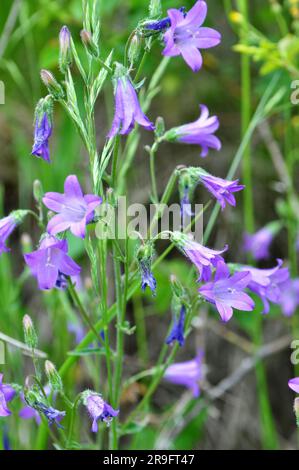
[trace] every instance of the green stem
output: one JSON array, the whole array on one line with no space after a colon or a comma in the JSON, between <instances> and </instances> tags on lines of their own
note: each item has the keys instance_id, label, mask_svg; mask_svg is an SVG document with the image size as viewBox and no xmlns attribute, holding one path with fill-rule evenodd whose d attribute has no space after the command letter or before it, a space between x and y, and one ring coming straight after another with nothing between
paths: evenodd
<instances>
[{"instance_id":1,"label":"green stem","mask_svg":"<svg viewBox=\"0 0 299 470\"><path fill-rule=\"evenodd\" d=\"M139 359L144 366L148 363L148 351L147 338L146 329L145 316L141 296L136 294L133 299L134 318L136 326L136 335L138 355Z\"/></svg>"},{"instance_id":2,"label":"green stem","mask_svg":"<svg viewBox=\"0 0 299 470\"><path fill-rule=\"evenodd\" d=\"M112 183L112 187L116 189L117 185L117 168L119 152L120 142L120 135L117 135L115 138L114 148L113 152L112 167L112 172L111 177Z\"/></svg>"},{"instance_id":3,"label":"green stem","mask_svg":"<svg viewBox=\"0 0 299 470\"><path fill-rule=\"evenodd\" d=\"M144 52L144 53L140 62L139 67L135 76L135 80L134 78L135 83L138 83L139 78L140 79L143 68L147 58L149 54L149 50L146 49Z\"/></svg>"},{"instance_id":4,"label":"green stem","mask_svg":"<svg viewBox=\"0 0 299 470\"><path fill-rule=\"evenodd\" d=\"M270 403L266 372L263 362L260 360L256 362L255 370L260 411L261 433L261 439L264 450L274 450L278 448L278 441L275 424ZM262 326L263 318L258 312L257 314L255 328L252 338L257 350L263 343L263 331Z\"/></svg>"},{"instance_id":5,"label":"green stem","mask_svg":"<svg viewBox=\"0 0 299 470\"><path fill-rule=\"evenodd\" d=\"M76 399L71 409L71 415L69 429L66 447L69 448L71 447L71 444L73 440L74 428L77 410L81 399L81 394L79 394Z\"/></svg>"},{"instance_id":6,"label":"green stem","mask_svg":"<svg viewBox=\"0 0 299 470\"><path fill-rule=\"evenodd\" d=\"M158 194L156 178L155 167L155 158L158 147L158 143L156 141L152 147L151 146L150 153L150 170L151 180L152 194L152 198L155 204L158 202Z\"/></svg>"},{"instance_id":7,"label":"green stem","mask_svg":"<svg viewBox=\"0 0 299 470\"><path fill-rule=\"evenodd\" d=\"M82 317L83 321L85 321L88 326L93 332L98 341L99 341L103 344L103 341L97 330L95 328L91 320L82 303L71 281L69 281L68 286L69 292L74 302L77 306L80 313Z\"/></svg>"},{"instance_id":8,"label":"green stem","mask_svg":"<svg viewBox=\"0 0 299 470\"><path fill-rule=\"evenodd\" d=\"M243 179L246 189L244 192L244 218L245 230L250 233L254 233L254 216L253 197L252 174L252 168L251 155L250 140L247 144L243 154ZM241 106L242 128L241 134L243 139L250 125L251 115L251 73L250 58L247 54L242 54L241 59L241 83L242 95ZM246 45L248 40L249 24L248 0L239 0L240 11L243 17L241 36L242 42Z\"/></svg>"}]
</instances>

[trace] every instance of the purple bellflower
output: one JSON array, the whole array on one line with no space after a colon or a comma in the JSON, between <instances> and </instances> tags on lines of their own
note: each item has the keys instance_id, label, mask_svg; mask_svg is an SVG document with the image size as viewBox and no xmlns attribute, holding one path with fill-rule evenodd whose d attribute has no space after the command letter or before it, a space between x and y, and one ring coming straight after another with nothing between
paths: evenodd
<instances>
[{"instance_id":1,"label":"purple bellflower","mask_svg":"<svg viewBox=\"0 0 299 470\"><path fill-rule=\"evenodd\" d=\"M169 366L166 370L163 378L172 383L184 386L192 391L194 397L198 397L200 394L199 381L203 378L202 367L203 352L199 351L196 357L192 360L180 363L176 363Z\"/></svg>"},{"instance_id":2,"label":"purple bellflower","mask_svg":"<svg viewBox=\"0 0 299 470\"><path fill-rule=\"evenodd\" d=\"M7 252L10 250L6 247L5 243L7 239L11 234L14 230L16 228L17 224L14 218L10 215L0 220L0 256L3 252Z\"/></svg>"},{"instance_id":3,"label":"purple bellflower","mask_svg":"<svg viewBox=\"0 0 299 470\"><path fill-rule=\"evenodd\" d=\"M63 419L65 417L66 413L65 411L60 411L50 406L48 406L41 402L35 402L34 404L34 408L41 414L45 416L48 421L49 426L51 426L54 424L59 428L63 428L63 427L60 423Z\"/></svg>"},{"instance_id":4,"label":"purple bellflower","mask_svg":"<svg viewBox=\"0 0 299 470\"><path fill-rule=\"evenodd\" d=\"M11 411L8 408L7 403L11 401L15 396L16 392L13 387L12 387L8 384L4 384L3 381L3 374L0 373L0 417L6 417L11 415Z\"/></svg>"},{"instance_id":5,"label":"purple bellflower","mask_svg":"<svg viewBox=\"0 0 299 470\"><path fill-rule=\"evenodd\" d=\"M239 180L229 181L207 174L203 174L200 176L200 180L207 189L218 201L220 205L222 210L226 207L226 203L232 206L236 206L236 201L233 193L243 190L245 186L239 184Z\"/></svg>"},{"instance_id":6,"label":"purple bellflower","mask_svg":"<svg viewBox=\"0 0 299 470\"><path fill-rule=\"evenodd\" d=\"M214 149L218 151L221 149L221 141L213 134L219 129L219 121L217 116L209 116L209 109L204 105L200 105L201 115L196 121L171 129L164 134L163 139L168 141L201 146L202 150L200 155L203 159L207 156L210 148Z\"/></svg>"},{"instance_id":7,"label":"purple bellflower","mask_svg":"<svg viewBox=\"0 0 299 470\"><path fill-rule=\"evenodd\" d=\"M181 347L183 346L185 341L184 334L184 326L186 313L186 309L184 305L182 305L180 311L179 316L178 318L174 317L173 321L173 325L171 331L168 336L166 340L166 344L171 344L175 341L177 341Z\"/></svg>"},{"instance_id":8,"label":"purple bellflower","mask_svg":"<svg viewBox=\"0 0 299 470\"><path fill-rule=\"evenodd\" d=\"M299 304L299 279L298 278L294 279L289 279L284 282L280 284L280 305L282 309L282 313L287 317L291 317L295 312Z\"/></svg>"},{"instance_id":9,"label":"purple bellflower","mask_svg":"<svg viewBox=\"0 0 299 470\"><path fill-rule=\"evenodd\" d=\"M277 304L279 304L281 300L282 287L284 283L288 280L290 276L288 268L281 268L282 264L282 260L278 260L277 266L271 269L262 269L254 268L250 266L242 266L241 270L243 271L250 272L251 276L251 279L247 287L254 293L258 295L261 299L264 305L264 309L262 313L266 314L269 313L270 307L270 302Z\"/></svg>"},{"instance_id":10,"label":"purple bellflower","mask_svg":"<svg viewBox=\"0 0 299 470\"><path fill-rule=\"evenodd\" d=\"M163 51L163 55L168 56L175 56L182 55L185 61L194 73L201 69L203 60L199 49L207 49L218 45L221 41L221 34L212 28L201 27L205 20L207 15L207 4L203 1L197 1L191 10L185 15L182 11L175 9L168 10L168 16L170 19L171 25L164 35L164 39L166 47Z\"/></svg>"},{"instance_id":11,"label":"purple bellflower","mask_svg":"<svg viewBox=\"0 0 299 470\"><path fill-rule=\"evenodd\" d=\"M91 431L96 433L98 430L98 422L99 420L106 423L108 426L113 418L118 416L120 410L115 410L107 403L103 399L99 394L92 392L86 392L86 395L84 401L88 411L93 421Z\"/></svg>"},{"instance_id":12,"label":"purple bellflower","mask_svg":"<svg viewBox=\"0 0 299 470\"><path fill-rule=\"evenodd\" d=\"M234 308L243 311L252 311L254 308L254 301L243 291L248 285L251 279L251 274L247 271L237 273L231 276L227 265L223 262L218 262L214 280L206 284L199 288L199 292L202 297L209 302L215 305L224 323L227 322L232 318Z\"/></svg>"},{"instance_id":13,"label":"purple bellflower","mask_svg":"<svg viewBox=\"0 0 299 470\"><path fill-rule=\"evenodd\" d=\"M149 264L144 261L140 261L141 282L141 287L144 292L147 286L148 287L149 287L153 295L155 296L156 292L156 287L157 285L156 280L151 270L151 268Z\"/></svg>"},{"instance_id":14,"label":"purple bellflower","mask_svg":"<svg viewBox=\"0 0 299 470\"><path fill-rule=\"evenodd\" d=\"M274 233L270 230L268 226L266 226L259 230L254 234L250 234L246 233L244 235L244 240L243 249L248 252L252 255L254 259L258 261L264 259L268 259L270 255L269 248L271 244L274 237Z\"/></svg>"},{"instance_id":15,"label":"purple bellflower","mask_svg":"<svg viewBox=\"0 0 299 470\"><path fill-rule=\"evenodd\" d=\"M25 210L17 210L12 212L6 217L2 218L0 221L0 257L3 252L8 252L11 250L6 246L6 242L8 238L19 224L23 221L24 217L29 213Z\"/></svg>"},{"instance_id":16,"label":"purple bellflower","mask_svg":"<svg viewBox=\"0 0 299 470\"><path fill-rule=\"evenodd\" d=\"M226 246L221 250L213 250L198 243L187 236L176 231L173 236L174 241L182 251L189 260L194 264L198 271L199 275L199 280L206 281L210 280L211 274L211 268L216 267L217 263L223 259L220 255L226 251L229 248Z\"/></svg>"},{"instance_id":17,"label":"purple bellflower","mask_svg":"<svg viewBox=\"0 0 299 470\"><path fill-rule=\"evenodd\" d=\"M102 199L96 195L90 194L84 196L78 180L75 175L71 175L66 178L64 185L64 194L53 192L46 193L43 199L43 202L48 209L58 213L48 222L47 230L51 235L55 235L68 229L77 237L84 238L86 231L86 225L92 221L94 217L94 210L101 204Z\"/></svg>"},{"instance_id":18,"label":"purple bellflower","mask_svg":"<svg viewBox=\"0 0 299 470\"><path fill-rule=\"evenodd\" d=\"M32 150L32 154L50 163L49 140L52 133L52 123L47 113L45 111L41 117L37 115L35 123L34 142Z\"/></svg>"},{"instance_id":19,"label":"purple bellflower","mask_svg":"<svg viewBox=\"0 0 299 470\"><path fill-rule=\"evenodd\" d=\"M295 377L297 378L290 379L288 382L288 385L290 389L291 389L297 393L299 394L299 377Z\"/></svg>"},{"instance_id":20,"label":"purple bellflower","mask_svg":"<svg viewBox=\"0 0 299 470\"><path fill-rule=\"evenodd\" d=\"M79 274L81 269L68 255L68 244L66 240L60 240L52 236L47 235L42 241L38 250L24 255L25 261L29 267L33 276L37 278L39 289L44 290L48 290L54 288L58 282L58 288L59 286L60 274L67 276L75 276Z\"/></svg>"},{"instance_id":21,"label":"purple bellflower","mask_svg":"<svg viewBox=\"0 0 299 470\"><path fill-rule=\"evenodd\" d=\"M136 122L141 126L150 131L154 130L154 126L142 111L135 88L131 81L131 80L126 71L119 65L116 79L115 102L115 113L111 129L108 135L108 138L112 138L119 133L122 135L129 134L133 129Z\"/></svg>"},{"instance_id":22,"label":"purple bellflower","mask_svg":"<svg viewBox=\"0 0 299 470\"><path fill-rule=\"evenodd\" d=\"M137 252L137 258L140 276L141 278L141 287L144 292L147 286L151 291L153 296L157 295L156 294L156 287L157 285L156 280L152 272L152 263L154 256L154 248L152 244L148 243L140 246Z\"/></svg>"}]
</instances>

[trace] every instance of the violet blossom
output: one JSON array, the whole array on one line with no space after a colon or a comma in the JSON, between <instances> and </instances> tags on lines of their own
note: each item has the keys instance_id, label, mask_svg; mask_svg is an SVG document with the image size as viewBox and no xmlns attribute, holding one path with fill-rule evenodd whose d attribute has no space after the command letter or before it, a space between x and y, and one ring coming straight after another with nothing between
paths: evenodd
<instances>
[{"instance_id":1,"label":"violet blossom","mask_svg":"<svg viewBox=\"0 0 299 470\"><path fill-rule=\"evenodd\" d=\"M8 384L4 384L3 381L3 375L4 374L0 373L0 417L6 417L11 415L11 412L8 407L7 404L9 402L15 397L16 393L15 389L10 385Z\"/></svg>"},{"instance_id":2,"label":"violet blossom","mask_svg":"<svg viewBox=\"0 0 299 470\"><path fill-rule=\"evenodd\" d=\"M249 271L239 272L230 276L229 267L223 262L218 262L214 280L200 287L199 292L202 297L209 302L215 305L223 321L226 322L230 320L233 314L233 309L244 311L252 311L254 308L254 302L244 290L249 284L251 280L251 275Z\"/></svg>"},{"instance_id":3,"label":"violet blossom","mask_svg":"<svg viewBox=\"0 0 299 470\"><path fill-rule=\"evenodd\" d=\"M276 304L280 304L283 285L289 278L290 276L288 268L281 268L282 264L282 260L277 260L278 262L277 266L273 268L269 269L260 269L249 266L242 266L241 269L243 271L250 272L251 276L251 279L248 285L248 287L251 291L259 296L263 302L264 308L262 313L266 314L269 313L270 307L270 302Z\"/></svg>"},{"instance_id":4,"label":"violet blossom","mask_svg":"<svg viewBox=\"0 0 299 470\"><path fill-rule=\"evenodd\" d=\"M202 66L203 59L199 49L205 49L217 46L221 41L221 34L217 31L211 28L205 27L201 27L205 20L207 15L207 4L203 1L197 1L193 7L185 15L182 11L175 9L168 10L168 16L170 19L171 25L164 35L165 47L163 51L163 55L171 57L181 55L185 61L194 72L199 71Z\"/></svg>"},{"instance_id":5,"label":"violet blossom","mask_svg":"<svg viewBox=\"0 0 299 470\"><path fill-rule=\"evenodd\" d=\"M290 389L291 389L297 393L299 394L299 377L295 377L297 378L290 379L288 382L288 385Z\"/></svg>"},{"instance_id":6,"label":"violet blossom","mask_svg":"<svg viewBox=\"0 0 299 470\"><path fill-rule=\"evenodd\" d=\"M194 397L198 397L200 394L199 382L203 377L202 364L203 356L203 352L199 351L196 357L189 361L178 363L173 364L169 366L166 370L163 378L172 383L184 386L192 391Z\"/></svg>"},{"instance_id":7,"label":"violet blossom","mask_svg":"<svg viewBox=\"0 0 299 470\"><path fill-rule=\"evenodd\" d=\"M33 407L41 414L45 416L45 417L48 421L49 426L51 426L54 424L59 428L63 428L63 427L60 423L63 419L65 417L66 413L65 411L60 411L56 409L41 402L35 402Z\"/></svg>"},{"instance_id":8,"label":"violet blossom","mask_svg":"<svg viewBox=\"0 0 299 470\"><path fill-rule=\"evenodd\" d=\"M217 263L223 259L220 255L226 251L229 248L226 246L221 250L214 250L204 246L197 242L191 239L187 236L176 231L173 235L173 240L177 245L183 252L188 259L194 264L198 271L199 275L199 280L206 281L210 280L211 274L211 268L216 267Z\"/></svg>"},{"instance_id":9,"label":"violet blossom","mask_svg":"<svg viewBox=\"0 0 299 470\"><path fill-rule=\"evenodd\" d=\"M233 193L238 192L244 189L246 187L243 185L239 185L239 180L230 181L219 178L206 173L205 175L204 173L200 175L200 180L207 189L218 201L221 206L222 210L225 208L227 203L232 206L236 206L236 201Z\"/></svg>"},{"instance_id":10,"label":"violet blossom","mask_svg":"<svg viewBox=\"0 0 299 470\"><path fill-rule=\"evenodd\" d=\"M66 178L64 185L64 194L53 192L46 193L43 199L43 202L48 209L58 213L48 222L47 230L51 235L55 235L68 229L77 237L84 238L86 231L86 225L92 221L94 217L94 210L101 204L102 200L101 198L93 194L83 195L83 193L76 175L71 175Z\"/></svg>"},{"instance_id":11,"label":"violet blossom","mask_svg":"<svg viewBox=\"0 0 299 470\"><path fill-rule=\"evenodd\" d=\"M152 272L152 263L154 256L154 248L151 242L140 246L137 252L137 258L138 264L141 280L141 287L144 292L147 286L151 291L153 296L157 295L156 294L156 287L157 285L156 280Z\"/></svg>"},{"instance_id":12,"label":"violet blossom","mask_svg":"<svg viewBox=\"0 0 299 470\"><path fill-rule=\"evenodd\" d=\"M136 123L148 130L154 130L154 126L142 111L134 85L133 85L129 76L122 66L118 65L116 81L115 100L115 113L111 129L108 135L108 138L112 138L119 133L122 135L128 134L133 130L135 123Z\"/></svg>"},{"instance_id":13,"label":"violet blossom","mask_svg":"<svg viewBox=\"0 0 299 470\"><path fill-rule=\"evenodd\" d=\"M13 232L17 225L16 221L12 215L10 215L0 220L0 255L5 252L11 251L8 249L5 244L7 239L11 234Z\"/></svg>"},{"instance_id":14,"label":"violet blossom","mask_svg":"<svg viewBox=\"0 0 299 470\"><path fill-rule=\"evenodd\" d=\"M203 159L207 156L210 148L214 149L218 151L221 149L221 141L213 134L219 129L219 121L217 116L209 116L209 110L205 105L201 105L200 108L201 112L200 116L196 121L177 127L171 129L164 134L163 139L172 142L178 142L186 144L197 145L203 147L200 155Z\"/></svg>"},{"instance_id":15,"label":"violet blossom","mask_svg":"<svg viewBox=\"0 0 299 470\"><path fill-rule=\"evenodd\" d=\"M144 292L147 286L148 287L149 287L153 295L157 294L156 293L156 284L157 286L156 280L151 270L151 268L149 264L144 261L140 261L141 282L141 287Z\"/></svg>"},{"instance_id":16,"label":"violet blossom","mask_svg":"<svg viewBox=\"0 0 299 470\"><path fill-rule=\"evenodd\" d=\"M85 392L84 403L88 410L89 414L93 421L91 431L96 433L98 430L98 422L99 420L109 425L112 419L118 416L120 410L115 410L106 402L103 399L100 395L94 392L88 391Z\"/></svg>"},{"instance_id":17,"label":"violet blossom","mask_svg":"<svg viewBox=\"0 0 299 470\"><path fill-rule=\"evenodd\" d=\"M252 255L254 259L258 261L264 259L268 259L270 255L269 248L271 244L274 237L274 233L270 230L268 226L266 226L256 232L256 233L252 234L244 233L244 240L243 249Z\"/></svg>"},{"instance_id":18,"label":"violet blossom","mask_svg":"<svg viewBox=\"0 0 299 470\"><path fill-rule=\"evenodd\" d=\"M32 154L50 163L49 140L52 133L52 123L47 112L44 112L41 117L37 114L35 123L34 138L34 142L32 150Z\"/></svg>"},{"instance_id":19,"label":"violet blossom","mask_svg":"<svg viewBox=\"0 0 299 470\"><path fill-rule=\"evenodd\" d=\"M41 242L38 250L24 255L25 261L29 267L33 276L37 278L39 288L42 290L49 290L56 286L58 280L58 287L60 287L59 283L61 273L65 276L75 276L79 274L81 269L68 255L68 245L67 240L60 240L48 234Z\"/></svg>"},{"instance_id":20,"label":"violet blossom","mask_svg":"<svg viewBox=\"0 0 299 470\"><path fill-rule=\"evenodd\" d=\"M185 341L184 334L184 328L186 312L186 309L184 305L182 305L180 311L178 318L177 319L174 315L173 321L173 325L171 331L168 336L166 340L166 344L171 344L175 341L177 341L181 347L183 346Z\"/></svg>"},{"instance_id":21,"label":"violet blossom","mask_svg":"<svg viewBox=\"0 0 299 470\"><path fill-rule=\"evenodd\" d=\"M280 307L281 305L283 315L290 317L294 314L299 304L299 278L294 279L288 279L280 284Z\"/></svg>"}]
</instances>

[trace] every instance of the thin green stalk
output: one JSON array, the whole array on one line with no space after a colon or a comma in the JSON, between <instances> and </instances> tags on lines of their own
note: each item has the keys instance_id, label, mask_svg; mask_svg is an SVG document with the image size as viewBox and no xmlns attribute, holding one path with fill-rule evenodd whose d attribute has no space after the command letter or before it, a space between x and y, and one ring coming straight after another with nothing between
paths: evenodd
<instances>
[{"instance_id":1,"label":"thin green stalk","mask_svg":"<svg viewBox=\"0 0 299 470\"><path fill-rule=\"evenodd\" d=\"M117 135L115 138L114 148L113 152L112 165L111 179L113 188L116 189L117 185L117 169L119 153L120 141L120 135Z\"/></svg>"},{"instance_id":2,"label":"thin green stalk","mask_svg":"<svg viewBox=\"0 0 299 470\"><path fill-rule=\"evenodd\" d=\"M155 143L150 150L150 172L151 178L152 196L153 202L156 203L158 202L158 194L156 178L155 165L155 158L158 145L159 144Z\"/></svg>"},{"instance_id":3,"label":"thin green stalk","mask_svg":"<svg viewBox=\"0 0 299 470\"><path fill-rule=\"evenodd\" d=\"M69 292L74 302L77 306L81 316L83 320L87 325L93 332L97 340L101 342L102 343L103 341L97 330L95 328L79 297L71 281L69 281L68 286Z\"/></svg>"},{"instance_id":4,"label":"thin green stalk","mask_svg":"<svg viewBox=\"0 0 299 470\"><path fill-rule=\"evenodd\" d=\"M140 79L144 65L145 65L145 63L150 51L147 49L146 49L143 54L142 58L140 62L139 67L135 76L135 80L134 78L135 83L139 83L138 82Z\"/></svg>"},{"instance_id":5,"label":"thin green stalk","mask_svg":"<svg viewBox=\"0 0 299 470\"><path fill-rule=\"evenodd\" d=\"M243 158L243 179L246 189L244 192L244 218L245 230L249 233L254 233L254 213L253 196L252 173L252 167L250 141L249 141L244 149ZM250 58L247 54L242 54L241 59L241 87L242 91L241 102L241 111L242 125L241 134L243 139L249 127L251 118L251 73ZM239 6L243 19L241 33L241 38L243 43L247 45L249 29L249 21L248 0L239 0Z\"/></svg>"},{"instance_id":6,"label":"thin green stalk","mask_svg":"<svg viewBox=\"0 0 299 470\"><path fill-rule=\"evenodd\" d=\"M136 335L138 356L140 361L144 366L148 364L148 348L147 339L145 318L145 314L142 301L141 296L136 294L133 299L134 318L136 326Z\"/></svg>"},{"instance_id":7,"label":"thin green stalk","mask_svg":"<svg viewBox=\"0 0 299 470\"><path fill-rule=\"evenodd\" d=\"M292 151L293 147L293 140L291 119L292 117L291 109L286 109L284 113L285 128L284 149L286 157L286 163L291 183L288 189L288 193L287 195L289 207L292 208L293 204L292 203L293 198L296 197L293 181L295 159ZM287 222L288 240L288 252L290 263L290 269L292 277L296 277L298 273L296 243L297 231L297 227L294 221L295 216L289 215ZM298 312L295 312L291 320L291 327L293 339L296 340L299 338L299 329ZM294 375L299 376L299 364L294 364Z\"/></svg>"},{"instance_id":8,"label":"thin green stalk","mask_svg":"<svg viewBox=\"0 0 299 470\"><path fill-rule=\"evenodd\" d=\"M100 240L98 253L99 253L100 268L101 284L101 309L102 317L100 321L96 323L96 329L100 325L99 329L96 331L104 330L104 343L106 363L107 374L108 382L108 386L109 400L112 400L113 394L112 369L112 364L111 366L112 358L109 337L109 324L111 320L109 313L107 301L108 290L107 287L107 276L106 272L107 266L107 240Z\"/></svg>"},{"instance_id":9,"label":"thin green stalk","mask_svg":"<svg viewBox=\"0 0 299 470\"><path fill-rule=\"evenodd\" d=\"M266 450L272 450L277 449L279 444L274 420L270 403L266 372L263 362L260 359L256 364L255 369L259 402L261 427L261 437L263 448ZM252 337L256 349L259 349L263 343L263 331L262 327L263 317L258 313L256 319L255 330Z\"/></svg>"},{"instance_id":10,"label":"thin green stalk","mask_svg":"<svg viewBox=\"0 0 299 470\"><path fill-rule=\"evenodd\" d=\"M69 428L66 446L68 448L70 448L73 440L74 428L76 417L77 410L81 399L81 394L79 394L72 405L71 410L71 415Z\"/></svg>"},{"instance_id":11,"label":"thin green stalk","mask_svg":"<svg viewBox=\"0 0 299 470\"><path fill-rule=\"evenodd\" d=\"M259 400L261 429L262 444L264 448L273 449L277 447L277 440L272 412L269 402L269 396L267 387L266 374L262 361L259 361L256 366L256 370L257 388ZM250 140L244 150L243 157L243 179L246 189L244 192L244 225L246 232L253 233L255 229L252 172L251 149ZM245 136L249 127L251 118L251 72L250 57L244 53L241 57L241 76L242 98L241 114L242 116L242 139ZM247 0L239 0L240 11L243 17L241 36L243 43L247 44L249 32L249 8ZM258 347L263 337L263 324L257 319L257 332L253 336L254 344Z\"/></svg>"}]
</instances>

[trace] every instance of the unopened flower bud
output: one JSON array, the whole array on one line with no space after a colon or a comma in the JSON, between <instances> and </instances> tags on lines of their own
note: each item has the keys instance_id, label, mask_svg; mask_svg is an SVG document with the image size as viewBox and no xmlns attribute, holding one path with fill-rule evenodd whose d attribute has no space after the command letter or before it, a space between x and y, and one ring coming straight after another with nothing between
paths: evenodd
<instances>
[{"instance_id":1,"label":"unopened flower bud","mask_svg":"<svg viewBox=\"0 0 299 470\"><path fill-rule=\"evenodd\" d=\"M64 92L61 86L58 82L54 76L50 71L43 69L40 73L41 79L44 84L47 88L50 94L56 99L60 99L64 97Z\"/></svg>"},{"instance_id":2,"label":"unopened flower bud","mask_svg":"<svg viewBox=\"0 0 299 470\"><path fill-rule=\"evenodd\" d=\"M152 0L150 1L149 10L149 14L151 18L153 18L161 16L162 12L161 0Z\"/></svg>"},{"instance_id":3,"label":"unopened flower bud","mask_svg":"<svg viewBox=\"0 0 299 470\"><path fill-rule=\"evenodd\" d=\"M137 62L138 59L140 54L141 48L141 39L140 35L136 32L133 36L130 42L128 53L128 56L130 64L132 65Z\"/></svg>"},{"instance_id":4,"label":"unopened flower bud","mask_svg":"<svg viewBox=\"0 0 299 470\"><path fill-rule=\"evenodd\" d=\"M40 204L42 200L44 193L41 182L40 180L35 180L33 184L33 195L36 202Z\"/></svg>"},{"instance_id":5,"label":"unopened flower bud","mask_svg":"<svg viewBox=\"0 0 299 470\"><path fill-rule=\"evenodd\" d=\"M60 32L59 36L60 50L59 59L59 63L60 69L62 73L66 73L67 69L71 66L72 62L71 40L71 35L69 30L67 26L63 26Z\"/></svg>"},{"instance_id":6,"label":"unopened flower bud","mask_svg":"<svg viewBox=\"0 0 299 470\"><path fill-rule=\"evenodd\" d=\"M53 363L47 360L45 363L45 371L53 391L61 391L63 390L63 386L61 378L55 367Z\"/></svg>"},{"instance_id":7,"label":"unopened flower bud","mask_svg":"<svg viewBox=\"0 0 299 470\"><path fill-rule=\"evenodd\" d=\"M152 272L152 263L155 253L153 244L149 242L141 245L137 251L136 255L138 263L141 279L141 285L143 292L148 285L154 297L156 294L156 280Z\"/></svg>"},{"instance_id":8,"label":"unopened flower bud","mask_svg":"<svg viewBox=\"0 0 299 470\"><path fill-rule=\"evenodd\" d=\"M26 345L30 347L31 349L35 349L36 348L38 343L38 339L32 320L30 316L26 314L23 318L23 322L24 338Z\"/></svg>"},{"instance_id":9,"label":"unopened flower bud","mask_svg":"<svg viewBox=\"0 0 299 470\"><path fill-rule=\"evenodd\" d=\"M90 32L86 30L82 30L80 33L81 39L86 49L89 53L90 54L97 58L99 57L99 51L98 47L95 43L93 39L92 35Z\"/></svg>"}]
</instances>

